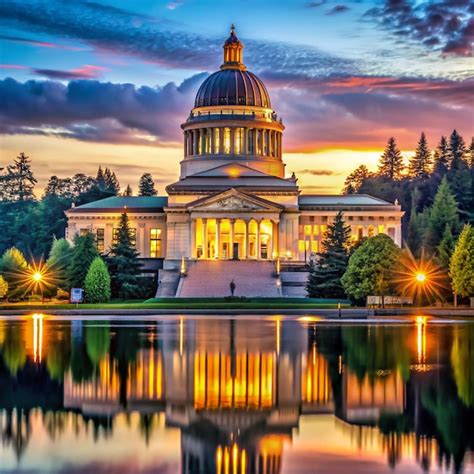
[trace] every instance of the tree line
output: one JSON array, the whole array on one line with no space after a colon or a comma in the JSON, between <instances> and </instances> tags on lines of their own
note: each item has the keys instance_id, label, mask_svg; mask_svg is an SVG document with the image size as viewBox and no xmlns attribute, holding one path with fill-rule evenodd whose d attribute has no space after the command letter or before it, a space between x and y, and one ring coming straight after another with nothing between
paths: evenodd
<instances>
[{"instance_id":1,"label":"tree line","mask_svg":"<svg viewBox=\"0 0 474 474\"><path fill-rule=\"evenodd\" d=\"M95 177L80 173L76 173L73 177L60 178L56 176L51 176L40 198L36 198L35 191L37 180L31 168L31 159L22 152L5 169L0 169L0 229L0 255L9 248L16 247L26 255L31 255L36 258L47 258L54 240L64 238L67 221L64 212L74 204L79 205L105 198L119 195L121 191L120 183L113 171L107 167L103 169L100 165ZM138 185L138 196L154 196L158 194L151 173L146 173L141 176ZM129 184L122 194L128 196L134 195Z\"/></svg>"}]
</instances>

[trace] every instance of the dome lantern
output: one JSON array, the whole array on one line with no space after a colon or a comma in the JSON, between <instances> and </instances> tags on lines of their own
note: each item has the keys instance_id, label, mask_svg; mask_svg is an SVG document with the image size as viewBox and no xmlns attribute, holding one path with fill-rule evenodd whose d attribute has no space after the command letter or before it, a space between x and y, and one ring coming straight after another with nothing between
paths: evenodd
<instances>
[{"instance_id":1,"label":"dome lantern","mask_svg":"<svg viewBox=\"0 0 474 474\"><path fill-rule=\"evenodd\" d=\"M237 69L242 71L246 69L245 65L243 63L243 45L238 38L235 32L235 27L232 23L231 28L230 35L225 42L223 46L224 52L224 62L221 66L221 69Z\"/></svg>"}]
</instances>

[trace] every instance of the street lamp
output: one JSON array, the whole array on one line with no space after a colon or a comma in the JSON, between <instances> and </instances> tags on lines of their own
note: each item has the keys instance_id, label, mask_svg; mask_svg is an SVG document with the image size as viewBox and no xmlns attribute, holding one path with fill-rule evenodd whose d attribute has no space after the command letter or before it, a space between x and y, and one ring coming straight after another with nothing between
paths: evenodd
<instances>
[{"instance_id":1,"label":"street lamp","mask_svg":"<svg viewBox=\"0 0 474 474\"><path fill-rule=\"evenodd\" d=\"M43 277L41 273L42 272L36 271L38 272L33 273L32 278L35 281L33 282L40 283Z\"/></svg>"},{"instance_id":2,"label":"street lamp","mask_svg":"<svg viewBox=\"0 0 474 474\"><path fill-rule=\"evenodd\" d=\"M415 279L418 287L417 290L417 294L418 306L421 306L421 302L422 288L421 288L425 283L427 279L427 275L425 273L421 272L417 272L415 275Z\"/></svg>"},{"instance_id":3,"label":"street lamp","mask_svg":"<svg viewBox=\"0 0 474 474\"><path fill-rule=\"evenodd\" d=\"M426 274L422 273L417 273L415 277L417 282L420 283L424 283L426 280Z\"/></svg>"}]
</instances>

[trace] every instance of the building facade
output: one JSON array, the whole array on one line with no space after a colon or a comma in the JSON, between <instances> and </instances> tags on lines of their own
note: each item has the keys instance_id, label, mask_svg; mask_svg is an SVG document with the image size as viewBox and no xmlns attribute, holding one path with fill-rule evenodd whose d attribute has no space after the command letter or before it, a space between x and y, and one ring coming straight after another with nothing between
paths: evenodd
<instances>
[{"instance_id":1,"label":"building facade","mask_svg":"<svg viewBox=\"0 0 474 474\"><path fill-rule=\"evenodd\" d=\"M287 178L282 157L282 137L285 128L281 119L272 108L269 94L263 82L243 64L243 46L232 27L230 35L224 44L224 61L220 69L205 80L197 92L194 107L183 124L184 154L178 181L167 186L167 197L113 197L69 209L66 213L68 218L68 238L72 239L77 233L92 232L96 237L99 250L105 252L113 242L121 213L127 212L136 240L137 249L143 259L159 259L166 270L179 268L181 260L272 260L307 261L313 253L319 252L327 227L341 210L346 222L351 228L351 240L385 233L401 246L401 219L403 212L398 203L392 204L368 195L309 195L301 192L295 174Z\"/></svg>"}]
</instances>

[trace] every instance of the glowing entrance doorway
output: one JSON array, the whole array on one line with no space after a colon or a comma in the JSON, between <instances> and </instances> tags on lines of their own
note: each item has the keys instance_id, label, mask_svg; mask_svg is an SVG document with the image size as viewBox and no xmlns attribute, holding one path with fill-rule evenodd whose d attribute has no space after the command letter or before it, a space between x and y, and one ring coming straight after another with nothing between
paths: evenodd
<instances>
[{"instance_id":1,"label":"glowing entrance doorway","mask_svg":"<svg viewBox=\"0 0 474 474\"><path fill-rule=\"evenodd\" d=\"M193 257L199 259L246 260L244 259L265 260L272 259L277 253L278 223L269 219L258 219L253 218L243 219L197 218L192 226L192 230L195 234L194 239Z\"/></svg>"}]
</instances>

